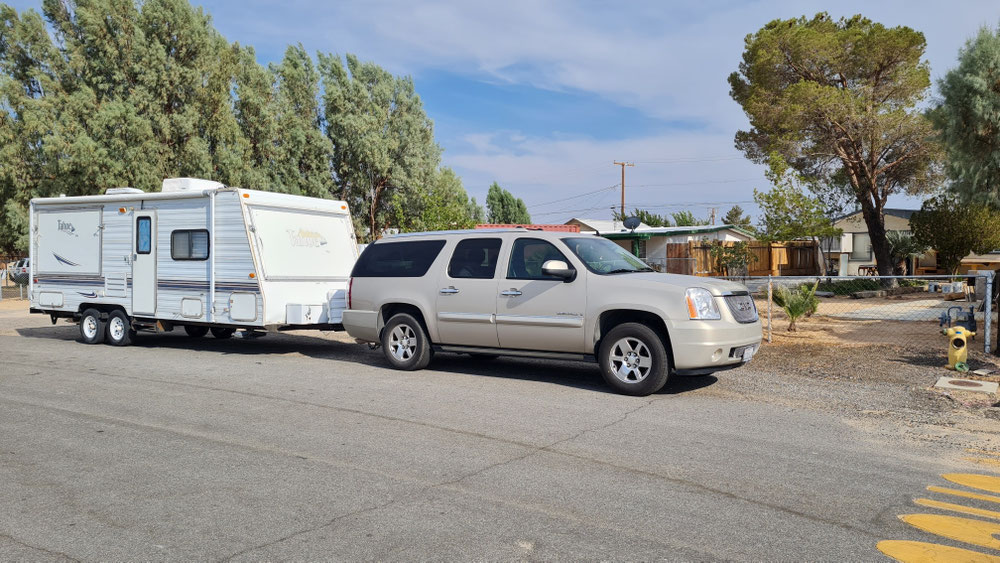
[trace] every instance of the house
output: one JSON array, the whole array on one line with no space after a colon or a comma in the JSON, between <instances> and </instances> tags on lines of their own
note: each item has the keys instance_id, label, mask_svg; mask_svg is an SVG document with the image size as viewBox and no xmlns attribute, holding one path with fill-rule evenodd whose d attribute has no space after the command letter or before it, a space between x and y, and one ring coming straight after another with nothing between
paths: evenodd
<instances>
[{"instance_id":1,"label":"house","mask_svg":"<svg viewBox=\"0 0 1000 563\"><path fill-rule=\"evenodd\" d=\"M731 225L710 225L663 227L651 227L642 223L633 231L624 228L622 222L573 218L567 224L579 225L582 232L597 232L602 236L615 242L652 265L668 266L668 259L680 259L675 256L668 255L668 244L674 244L716 240L731 242L753 241L754 237L751 232L740 227Z\"/></svg>"},{"instance_id":2,"label":"house","mask_svg":"<svg viewBox=\"0 0 1000 563\"><path fill-rule=\"evenodd\" d=\"M827 260L828 271L843 276L870 275L875 272L876 263L872 249L869 232L860 210L833 220L833 226L844 231L840 238L824 239L822 247ZM883 211L884 222L886 231L895 231L910 232L910 218L916 210L908 209L887 209ZM934 251L928 251L925 255L908 260L907 271L912 274L927 273L937 273L937 266Z\"/></svg>"}]
</instances>

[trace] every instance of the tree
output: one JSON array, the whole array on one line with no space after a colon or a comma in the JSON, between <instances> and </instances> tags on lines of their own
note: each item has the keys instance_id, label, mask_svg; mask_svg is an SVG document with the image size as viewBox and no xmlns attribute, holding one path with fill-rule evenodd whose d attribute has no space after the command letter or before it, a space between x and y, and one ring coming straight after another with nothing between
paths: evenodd
<instances>
[{"instance_id":1,"label":"tree","mask_svg":"<svg viewBox=\"0 0 1000 563\"><path fill-rule=\"evenodd\" d=\"M893 275L907 275L906 260L909 258L921 255L927 251L928 247L918 243L911 233L900 231L888 231L887 238L890 248L890 255L893 261L894 266Z\"/></svg>"},{"instance_id":2,"label":"tree","mask_svg":"<svg viewBox=\"0 0 1000 563\"><path fill-rule=\"evenodd\" d=\"M687 210L671 213L672 217L676 226L692 226L707 225L710 223L706 220L695 218L692 212Z\"/></svg>"},{"instance_id":3,"label":"tree","mask_svg":"<svg viewBox=\"0 0 1000 563\"><path fill-rule=\"evenodd\" d=\"M531 219L524 202L520 198L516 198L508 191L500 187L498 183L493 182L488 191L486 201L488 222L494 224L531 224Z\"/></svg>"},{"instance_id":4,"label":"tree","mask_svg":"<svg viewBox=\"0 0 1000 563\"><path fill-rule=\"evenodd\" d=\"M427 231L472 228L478 223L484 222L482 207L477 204L474 198L470 199L462 186L461 179L449 168L443 168L436 173L429 189L421 191L419 198L411 198L410 205L397 205L397 223L405 231Z\"/></svg>"},{"instance_id":5,"label":"tree","mask_svg":"<svg viewBox=\"0 0 1000 563\"><path fill-rule=\"evenodd\" d=\"M730 244L714 239L710 244L710 255L715 263L717 271L721 272L723 276L748 276L748 267L759 260L758 256L750 249L748 241L738 241Z\"/></svg>"},{"instance_id":6,"label":"tree","mask_svg":"<svg viewBox=\"0 0 1000 563\"><path fill-rule=\"evenodd\" d=\"M841 236L842 230L834 227L831 220L827 217L821 204L816 198L811 197L791 183L783 182L777 184L769 192L754 191L754 198L761 211L760 219L757 231L762 240L771 241L787 241L806 238L816 239Z\"/></svg>"},{"instance_id":7,"label":"tree","mask_svg":"<svg viewBox=\"0 0 1000 563\"><path fill-rule=\"evenodd\" d=\"M738 205L734 205L724 216L722 220L724 224L725 224L747 228L751 228L751 219L748 215L744 215L744 210Z\"/></svg>"},{"instance_id":8,"label":"tree","mask_svg":"<svg viewBox=\"0 0 1000 563\"><path fill-rule=\"evenodd\" d=\"M319 65L323 83L327 133L333 145L333 162L340 194L360 216L357 220L364 240L370 241L380 238L384 230L392 225L401 206L418 195L418 189L432 181L440 159L441 149L433 140L433 124L424 111L411 78L394 76L374 63L360 61L349 53L343 61L337 56L319 54Z\"/></svg>"},{"instance_id":9,"label":"tree","mask_svg":"<svg viewBox=\"0 0 1000 563\"><path fill-rule=\"evenodd\" d=\"M624 216L624 218L618 210L612 210L614 221L622 222L629 217L637 217L642 223L651 227L669 227L673 225L667 216L657 214L641 209L634 209L631 214Z\"/></svg>"},{"instance_id":10,"label":"tree","mask_svg":"<svg viewBox=\"0 0 1000 563\"><path fill-rule=\"evenodd\" d=\"M746 48L738 71L730 74L731 95L750 118L751 130L736 133L736 146L751 160L782 174L785 167L793 169L810 185L827 192L849 193L859 206L867 226L880 275L889 275L893 268L882 213L890 195L903 192L913 194L925 192L937 181L939 151L929 119L916 108L930 86L928 65L922 58L925 48L924 35L906 27L887 28L860 16L836 21L823 12L811 19L774 20L745 39Z\"/></svg>"},{"instance_id":11,"label":"tree","mask_svg":"<svg viewBox=\"0 0 1000 563\"><path fill-rule=\"evenodd\" d=\"M937 262L939 267L952 274L957 273L962 259L972 252L983 254L1000 248L1000 212L981 204L962 205L954 197L938 196L924 202L920 209L911 216L910 225L913 236L917 244L934 249L937 254Z\"/></svg>"},{"instance_id":12,"label":"tree","mask_svg":"<svg viewBox=\"0 0 1000 563\"><path fill-rule=\"evenodd\" d=\"M952 182L950 188L965 201L984 203L1000 209L1000 30L995 32L983 27L960 51L958 67L948 72L939 83L941 103L931 114L940 134L948 156L947 172Z\"/></svg>"},{"instance_id":13,"label":"tree","mask_svg":"<svg viewBox=\"0 0 1000 563\"><path fill-rule=\"evenodd\" d=\"M790 321L787 331L792 332L797 332L796 322L803 316L810 316L818 310L819 300L815 295L819 282L818 278L812 285L804 284L793 290L781 285L777 285L773 292L774 303L781 307L788 317Z\"/></svg>"}]
</instances>

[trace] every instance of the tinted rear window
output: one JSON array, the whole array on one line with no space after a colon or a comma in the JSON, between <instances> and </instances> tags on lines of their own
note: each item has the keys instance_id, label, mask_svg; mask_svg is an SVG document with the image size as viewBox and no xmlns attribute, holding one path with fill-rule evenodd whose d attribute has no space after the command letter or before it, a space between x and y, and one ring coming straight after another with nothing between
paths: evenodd
<instances>
[{"instance_id":1,"label":"tinted rear window","mask_svg":"<svg viewBox=\"0 0 1000 563\"><path fill-rule=\"evenodd\" d=\"M367 247L359 258L352 272L351 277L421 277L425 274L445 244L444 240L431 240L429 241L415 241L372 244Z\"/></svg>"}]
</instances>

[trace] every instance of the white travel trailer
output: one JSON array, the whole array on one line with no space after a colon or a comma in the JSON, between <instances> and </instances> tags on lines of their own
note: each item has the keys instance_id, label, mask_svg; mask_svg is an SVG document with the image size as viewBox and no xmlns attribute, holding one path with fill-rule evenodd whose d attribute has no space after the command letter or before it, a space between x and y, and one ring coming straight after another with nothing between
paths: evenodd
<instances>
[{"instance_id":1,"label":"white travel trailer","mask_svg":"<svg viewBox=\"0 0 1000 563\"><path fill-rule=\"evenodd\" d=\"M30 254L33 270L29 286L32 312L79 321L83 341L128 345L137 330L168 331L181 326L192 336L204 336L209 330L218 338L228 338L235 330L340 329L350 274L358 255L351 217L345 202L227 187L208 180L178 178L164 180L161 193L146 193L134 188L110 188L105 195L32 199L30 215Z\"/></svg>"}]
</instances>

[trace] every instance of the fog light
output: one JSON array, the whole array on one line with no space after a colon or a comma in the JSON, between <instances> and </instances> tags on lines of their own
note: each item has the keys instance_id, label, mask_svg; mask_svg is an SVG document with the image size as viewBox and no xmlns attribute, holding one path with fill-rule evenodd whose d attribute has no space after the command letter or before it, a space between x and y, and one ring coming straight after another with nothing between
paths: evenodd
<instances>
[{"instance_id":1,"label":"fog light","mask_svg":"<svg viewBox=\"0 0 1000 563\"><path fill-rule=\"evenodd\" d=\"M721 348L716 350L713 354L711 358L713 362L716 362L720 360L723 354L723 350Z\"/></svg>"}]
</instances>

